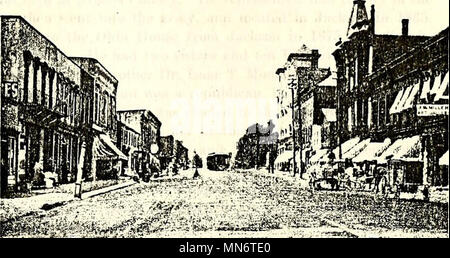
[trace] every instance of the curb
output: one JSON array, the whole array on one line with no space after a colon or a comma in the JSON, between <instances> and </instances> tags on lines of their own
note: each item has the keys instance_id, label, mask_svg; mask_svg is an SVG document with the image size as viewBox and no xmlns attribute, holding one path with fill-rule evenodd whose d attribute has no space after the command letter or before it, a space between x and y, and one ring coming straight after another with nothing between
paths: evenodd
<instances>
[{"instance_id":1,"label":"curb","mask_svg":"<svg viewBox=\"0 0 450 258\"><path fill-rule=\"evenodd\" d=\"M82 200L90 198L106 193L117 190L125 188L132 185L137 184L137 182L131 181L133 182L128 182L103 188L92 191L91 191L84 193L81 194L81 199L75 198L75 200Z\"/></svg>"},{"instance_id":2,"label":"curb","mask_svg":"<svg viewBox=\"0 0 450 258\"><path fill-rule=\"evenodd\" d=\"M58 207L64 206L70 203L75 201L79 201L90 198L109 192L125 188L132 185L137 184L137 182L131 181L133 182L128 182L103 188L88 192L82 194L81 199L74 197L67 200L45 203L37 210L31 210L25 213L16 216L0 222L3 224L29 216L34 215L51 210Z\"/></svg>"}]
</instances>

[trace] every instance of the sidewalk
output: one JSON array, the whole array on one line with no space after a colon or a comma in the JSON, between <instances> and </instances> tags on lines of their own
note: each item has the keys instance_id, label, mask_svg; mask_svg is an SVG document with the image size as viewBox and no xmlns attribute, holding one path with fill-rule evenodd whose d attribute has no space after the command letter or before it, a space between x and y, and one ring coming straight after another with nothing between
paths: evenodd
<instances>
[{"instance_id":1,"label":"sidewalk","mask_svg":"<svg viewBox=\"0 0 450 258\"><path fill-rule=\"evenodd\" d=\"M71 202L86 199L130 186L137 183L133 181L128 181L126 182L109 186L91 191L82 193L82 199L75 198L73 192L51 192L23 198L0 199L0 222L2 223L29 215L42 213L49 209L67 204ZM74 184L70 184L74 188Z\"/></svg>"}]
</instances>

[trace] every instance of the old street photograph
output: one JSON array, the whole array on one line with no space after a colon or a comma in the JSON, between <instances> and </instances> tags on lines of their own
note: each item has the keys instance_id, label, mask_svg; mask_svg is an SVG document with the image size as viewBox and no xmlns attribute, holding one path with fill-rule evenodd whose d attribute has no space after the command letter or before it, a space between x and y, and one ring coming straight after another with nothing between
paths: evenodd
<instances>
[{"instance_id":1,"label":"old street photograph","mask_svg":"<svg viewBox=\"0 0 450 258\"><path fill-rule=\"evenodd\" d=\"M0 131L0 238L280 238L449 238L449 233L449 58L449 2L442 0L209 0L114 0L108 1L76 0L0 0L0 104L1 108Z\"/></svg>"}]
</instances>

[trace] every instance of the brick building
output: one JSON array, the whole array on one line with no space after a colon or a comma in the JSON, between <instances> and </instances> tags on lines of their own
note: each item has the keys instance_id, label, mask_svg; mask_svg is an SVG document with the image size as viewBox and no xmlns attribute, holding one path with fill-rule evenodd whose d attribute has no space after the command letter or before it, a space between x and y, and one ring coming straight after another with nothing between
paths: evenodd
<instances>
[{"instance_id":1,"label":"brick building","mask_svg":"<svg viewBox=\"0 0 450 258\"><path fill-rule=\"evenodd\" d=\"M116 100L116 96L118 84L118 80L95 58L80 57L71 57L70 59L77 64L94 78L93 86L89 89L92 97L92 123L90 127L92 134L92 141L86 146L92 154L91 162L91 172L89 176L95 180L98 176L100 179L105 178L116 177L122 170L122 166L127 163L127 158L117 147L117 137Z\"/></svg>"},{"instance_id":2,"label":"brick building","mask_svg":"<svg viewBox=\"0 0 450 258\"><path fill-rule=\"evenodd\" d=\"M123 165L122 170L122 175L133 176L138 175L141 165L139 159L139 154L142 148L141 149L140 133L124 122L117 120L117 145L120 150L127 156L127 162Z\"/></svg>"},{"instance_id":3,"label":"brick building","mask_svg":"<svg viewBox=\"0 0 450 258\"><path fill-rule=\"evenodd\" d=\"M152 153L151 149L153 145L159 145L160 135L161 122L151 111L142 109L140 110L126 110L117 112L119 120L124 122L134 130L140 134L140 144L141 148L139 152L139 164L141 164L139 171L145 172L149 172L150 170L159 171L161 170L161 166L160 161L156 153Z\"/></svg>"},{"instance_id":4,"label":"brick building","mask_svg":"<svg viewBox=\"0 0 450 258\"><path fill-rule=\"evenodd\" d=\"M90 89L93 85L94 79L69 58L54 44L20 16L1 16L1 87L2 91L1 112L1 125L2 191L6 190L7 186L12 186L16 188L28 187L33 183L38 183L37 172L53 173L56 181L61 182L73 182L75 179L80 150L89 139L89 124L92 120L92 94ZM85 161L85 168L89 169L88 154Z\"/></svg>"},{"instance_id":5,"label":"brick building","mask_svg":"<svg viewBox=\"0 0 450 258\"><path fill-rule=\"evenodd\" d=\"M338 129L338 147L334 150L338 159L350 158L360 162L375 162L382 166L387 166L390 172L390 185L400 183L405 191L415 191L420 185L439 185L446 184L444 178L448 178L448 171L442 172L439 167L438 160L448 149L448 28L433 37L409 35L409 20L403 19L399 26L400 35L385 35L375 34L375 8L372 4L369 18L363 0L355 0L353 7L347 34L344 40L340 39L333 54L335 58L338 77L337 113ZM359 151L349 151L356 146L362 146Z\"/></svg>"}]
</instances>

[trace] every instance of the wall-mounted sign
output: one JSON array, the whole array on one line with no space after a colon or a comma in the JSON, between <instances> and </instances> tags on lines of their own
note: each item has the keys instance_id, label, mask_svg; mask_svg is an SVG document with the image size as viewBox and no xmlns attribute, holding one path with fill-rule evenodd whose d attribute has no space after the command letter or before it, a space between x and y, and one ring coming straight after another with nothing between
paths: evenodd
<instances>
[{"instance_id":1,"label":"wall-mounted sign","mask_svg":"<svg viewBox=\"0 0 450 258\"><path fill-rule=\"evenodd\" d=\"M7 97L5 98L10 98L16 100L18 99L19 91L17 82L2 82L3 96Z\"/></svg>"},{"instance_id":2,"label":"wall-mounted sign","mask_svg":"<svg viewBox=\"0 0 450 258\"><path fill-rule=\"evenodd\" d=\"M449 113L449 105L447 104L418 104L417 107L417 115L420 116L431 116L448 115Z\"/></svg>"}]
</instances>

